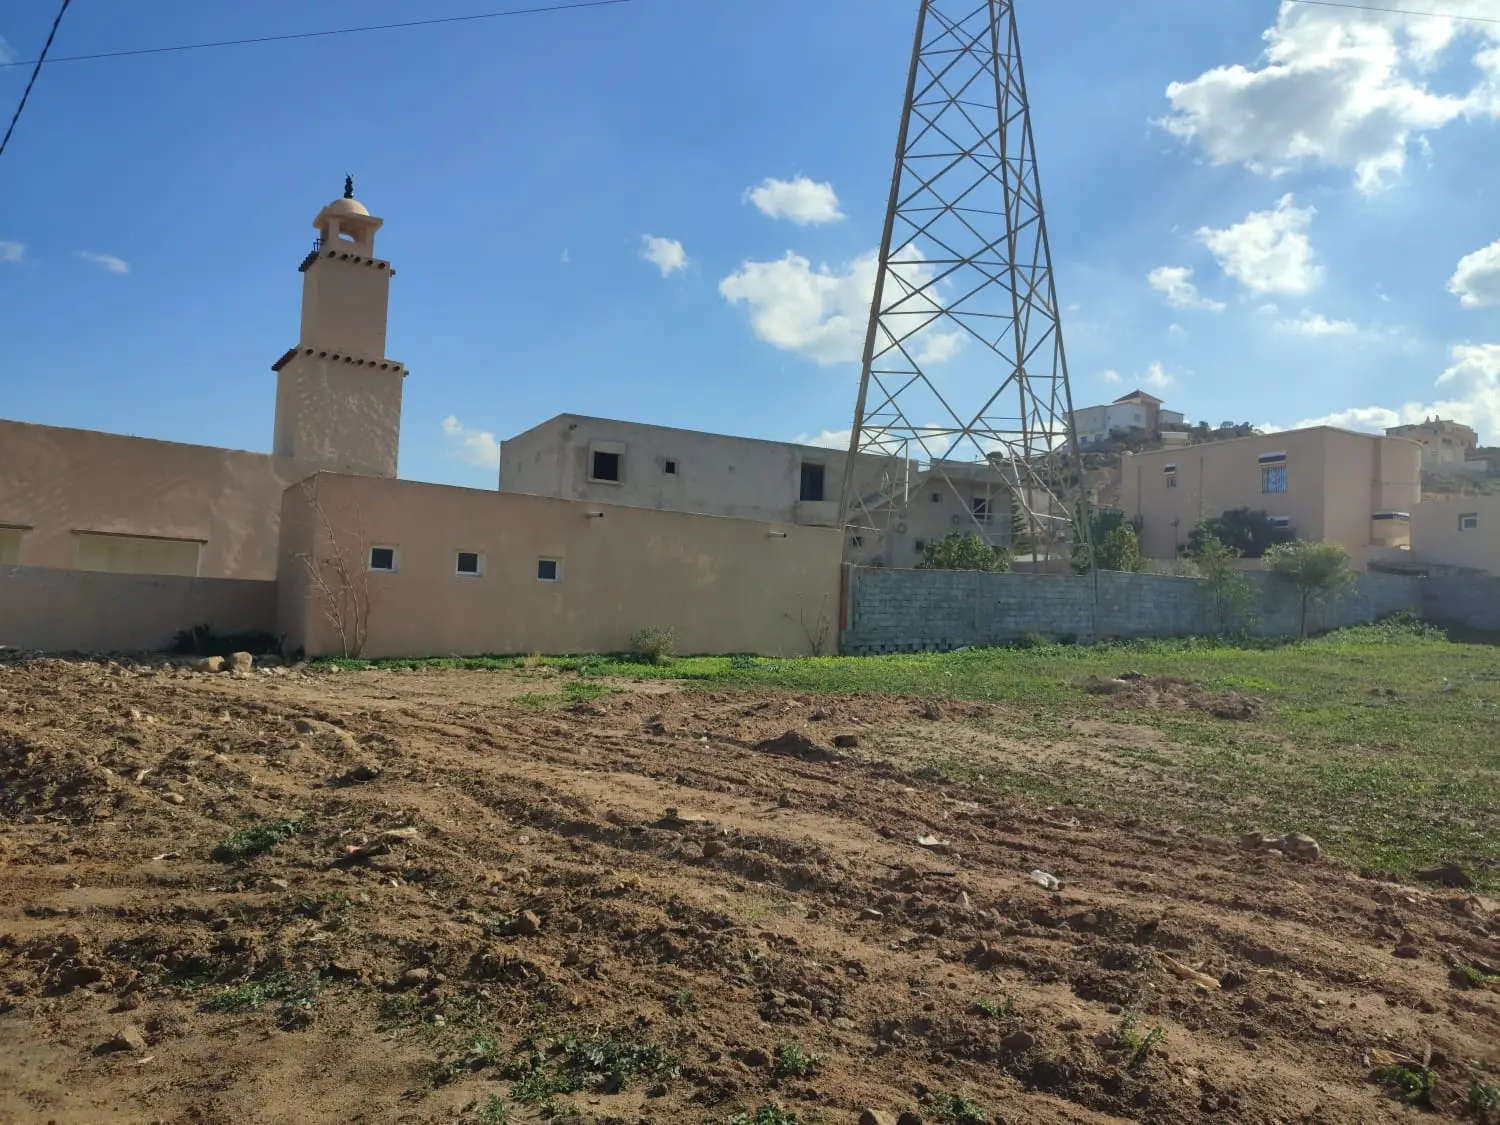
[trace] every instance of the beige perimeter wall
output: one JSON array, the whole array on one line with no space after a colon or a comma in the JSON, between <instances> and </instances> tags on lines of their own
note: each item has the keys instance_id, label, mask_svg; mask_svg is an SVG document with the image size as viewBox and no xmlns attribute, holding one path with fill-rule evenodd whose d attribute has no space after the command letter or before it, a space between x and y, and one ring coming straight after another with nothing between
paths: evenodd
<instances>
[{"instance_id":1,"label":"beige perimeter wall","mask_svg":"<svg viewBox=\"0 0 1500 1125\"><path fill-rule=\"evenodd\" d=\"M1418 563L1478 569L1500 575L1500 496L1476 496L1437 500L1424 500L1412 510L1412 553ZM1466 529L1461 521L1464 516L1475 516L1474 527Z\"/></svg>"},{"instance_id":2,"label":"beige perimeter wall","mask_svg":"<svg viewBox=\"0 0 1500 1125\"><path fill-rule=\"evenodd\" d=\"M19 536L18 560L23 566L71 568L79 565L78 532L86 532L202 541L198 575L269 580L276 575L278 521L283 490L312 471L299 463L266 455L96 432L0 420L0 526L26 528Z\"/></svg>"},{"instance_id":3,"label":"beige perimeter wall","mask_svg":"<svg viewBox=\"0 0 1500 1125\"><path fill-rule=\"evenodd\" d=\"M308 580L307 558L330 558L330 529L350 556L363 564L373 543L398 551L398 572L368 574L370 628L364 655L373 657L497 653L575 653L623 651L636 628L674 627L683 653L808 654L821 616L831 651L837 640L841 538L839 531L321 473L284 494L279 575L280 625L289 646L316 655L340 651L340 642ZM483 555L483 576L470 578L454 572L459 550ZM563 581L551 584L537 580L538 559L558 559Z\"/></svg>"},{"instance_id":4,"label":"beige perimeter wall","mask_svg":"<svg viewBox=\"0 0 1500 1125\"><path fill-rule=\"evenodd\" d=\"M220 634L254 631L275 632L276 599L274 582L102 573L54 569L0 566L0 646L26 650L104 652L158 651L170 645L177 632L204 623Z\"/></svg>"}]
</instances>

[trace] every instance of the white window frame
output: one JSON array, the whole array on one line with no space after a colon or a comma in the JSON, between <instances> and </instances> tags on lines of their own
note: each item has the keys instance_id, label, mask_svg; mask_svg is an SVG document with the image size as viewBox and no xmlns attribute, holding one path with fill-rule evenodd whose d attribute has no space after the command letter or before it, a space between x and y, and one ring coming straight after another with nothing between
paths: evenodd
<instances>
[{"instance_id":1,"label":"white window frame","mask_svg":"<svg viewBox=\"0 0 1500 1125\"><path fill-rule=\"evenodd\" d=\"M616 486L624 485L626 477L626 443L610 441L591 441L587 448L586 476L589 483ZM617 459L617 479L602 478L595 476L595 454L615 455Z\"/></svg>"},{"instance_id":2,"label":"white window frame","mask_svg":"<svg viewBox=\"0 0 1500 1125\"><path fill-rule=\"evenodd\" d=\"M1479 518L1478 513L1461 513L1459 516L1459 532L1477 531L1479 527Z\"/></svg>"},{"instance_id":3,"label":"white window frame","mask_svg":"<svg viewBox=\"0 0 1500 1125\"><path fill-rule=\"evenodd\" d=\"M480 551L455 550L455 576L463 578L483 578L485 570L485 553ZM460 557L465 554L472 555L476 558L477 569L473 571L466 571L460 568Z\"/></svg>"},{"instance_id":4,"label":"white window frame","mask_svg":"<svg viewBox=\"0 0 1500 1125\"><path fill-rule=\"evenodd\" d=\"M537 561L537 581L546 584L562 584L564 577L564 560L560 558L547 556L540 556ZM554 578L543 578L540 572L542 564L550 562L554 565Z\"/></svg>"},{"instance_id":5,"label":"white window frame","mask_svg":"<svg viewBox=\"0 0 1500 1125\"><path fill-rule=\"evenodd\" d=\"M372 543L369 547L366 560L367 564L367 570L372 573L399 573L401 564L400 548L394 545L388 544ZM391 550L391 567L375 567L374 562L374 553L378 550Z\"/></svg>"}]
</instances>

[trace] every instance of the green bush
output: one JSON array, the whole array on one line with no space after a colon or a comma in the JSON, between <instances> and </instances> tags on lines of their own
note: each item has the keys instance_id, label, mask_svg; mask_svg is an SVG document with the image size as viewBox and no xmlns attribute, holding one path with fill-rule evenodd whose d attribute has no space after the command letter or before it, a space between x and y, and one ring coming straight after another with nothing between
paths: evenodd
<instances>
[{"instance_id":1,"label":"green bush","mask_svg":"<svg viewBox=\"0 0 1500 1125\"><path fill-rule=\"evenodd\" d=\"M922 559L916 568L927 570L958 570L994 573L1010 571L1011 567L1010 553L1004 548L991 546L977 534L954 532L925 546Z\"/></svg>"},{"instance_id":2,"label":"green bush","mask_svg":"<svg viewBox=\"0 0 1500 1125\"><path fill-rule=\"evenodd\" d=\"M652 665L668 665L676 658L676 641L675 630L668 628L647 627L635 631L630 640L630 653L635 662Z\"/></svg>"}]
</instances>

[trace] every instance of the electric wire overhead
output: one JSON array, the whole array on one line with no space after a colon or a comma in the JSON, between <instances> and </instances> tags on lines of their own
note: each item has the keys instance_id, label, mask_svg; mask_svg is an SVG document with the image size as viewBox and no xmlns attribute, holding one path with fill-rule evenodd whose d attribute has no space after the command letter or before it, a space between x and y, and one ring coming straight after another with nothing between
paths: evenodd
<instances>
[{"instance_id":1,"label":"electric wire overhead","mask_svg":"<svg viewBox=\"0 0 1500 1125\"><path fill-rule=\"evenodd\" d=\"M1286 0L1290 3L1363 11L1386 14L1418 17L1447 19L1461 21L1496 24L1500 24L1500 17L1487 17L1444 12L1422 11L1377 6L1353 3L1346 0Z\"/></svg>"},{"instance_id":2,"label":"electric wire overhead","mask_svg":"<svg viewBox=\"0 0 1500 1125\"><path fill-rule=\"evenodd\" d=\"M205 49L310 39L360 33L434 26L581 9L597 8L627 4L634 0L574 0L574 2L520 9L512 9L371 25L156 47L129 49L60 57L50 61L57 63L100 60L110 58L182 52ZM0 69L31 65L27 62L0 63Z\"/></svg>"},{"instance_id":3,"label":"electric wire overhead","mask_svg":"<svg viewBox=\"0 0 1500 1125\"><path fill-rule=\"evenodd\" d=\"M62 0L61 4L38 59L34 60L32 73L22 94L21 98L3 138L0 142L0 156L3 154L14 132L54 40L62 18L69 6L71 0Z\"/></svg>"}]
</instances>

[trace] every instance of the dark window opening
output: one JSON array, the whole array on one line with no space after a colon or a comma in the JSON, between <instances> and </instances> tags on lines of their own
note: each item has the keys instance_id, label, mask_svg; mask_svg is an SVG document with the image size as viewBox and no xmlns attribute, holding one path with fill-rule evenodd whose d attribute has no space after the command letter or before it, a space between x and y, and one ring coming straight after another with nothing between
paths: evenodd
<instances>
[{"instance_id":1,"label":"dark window opening","mask_svg":"<svg viewBox=\"0 0 1500 1125\"><path fill-rule=\"evenodd\" d=\"M664 463L664 473L668 475L676 475L677 471L677 462L674 460L666 460Z\"/></svg>"},{"instance_id":2,"label":"dark window opening","mask_svg":"<svg viewBox=\"0 0 1500 1125\"><path fill-rule=\"evenodd\" d=\"M369 568L374 571L395 571L395 549L390 547L372 547L370 551L370 559Z\"/></svg>"},{"instance_id":3,"label":"dark window opening","mask_svg":"<svg viewBox=\"0 0 1500 1125\"><path fill-rule=\"evenodd\" d=\"M552 559L539 559L537 570L538 581L546 582L560 582L560 570L558 560Z\"/></svg>"},{"instance_id":4,"label":"dark window opening","mask_svg":"<svg viewBox=\"0 0 1500 1125\"><path fill-rule=\"evenodd\" d=\"M850 547L857 549L863 547L863 540L862 536L855 535L850 538Z\"/></svg>"},{"instance_id":5,"label":"dark window opening","mask_svg":"<svg viewBox=\"0 0 1500 1125\"><path fill-rule=\"evenodd\" d=\"M594 451L592 454L591 479L598 481L616 482L620 481L620 468L621 454L612 452Z\"/></svg>"},{"instance_id":6,"label":"dark window opening","mask_svg":"<svg viewBox=\"0 0 1500 1125\"><path fill-rule=\"evenodd\" d=\"M456 570L459 575L473 575L477 576L480 572L480 557L477 552L457 552Z\"/></svg>"},{"instance_id":7,"label":"dark window opening","mask_svg":"<svg viewBox=\"0 0 1500 1125\"><path fill-rule=\"evenodd\" d=\"M943 499L943 496L941 492L933 492L931 495L931 501L934 503L942 503Z\"/></svg>"},{"instance_id":8,"label":"dark window opening","mask_svg":"<svg viewBox=\"0 0 1500 1125\"><path fill-rule=\"evenodd\" d=\"M809 463L804 462L801 466L800 489L800 500L806 502L822 502L825 498L825 466L821 464Z\"/></svg>"},{"instance_id":9,"label":"dark window opening","mask_svg":"<svg viewBox=\"0 0 1500 1125\"><path fill-rule=\"evenodd\" d=\"M985 522L989 521L991 512L991 502L989 497L973 497L971 505L971 511L976 521Z\"/></svg>"},{"instance_id":10,"label":"dark window opening","mask_svg":"<svg viewBox=\"0 0 1500 1125\"><path fill-rule=\"evenodd\" d=\"M914 546L916 553L921 554L925 553L926 544L925 540L914 540Z\"/></svg>"}]
</instances>

